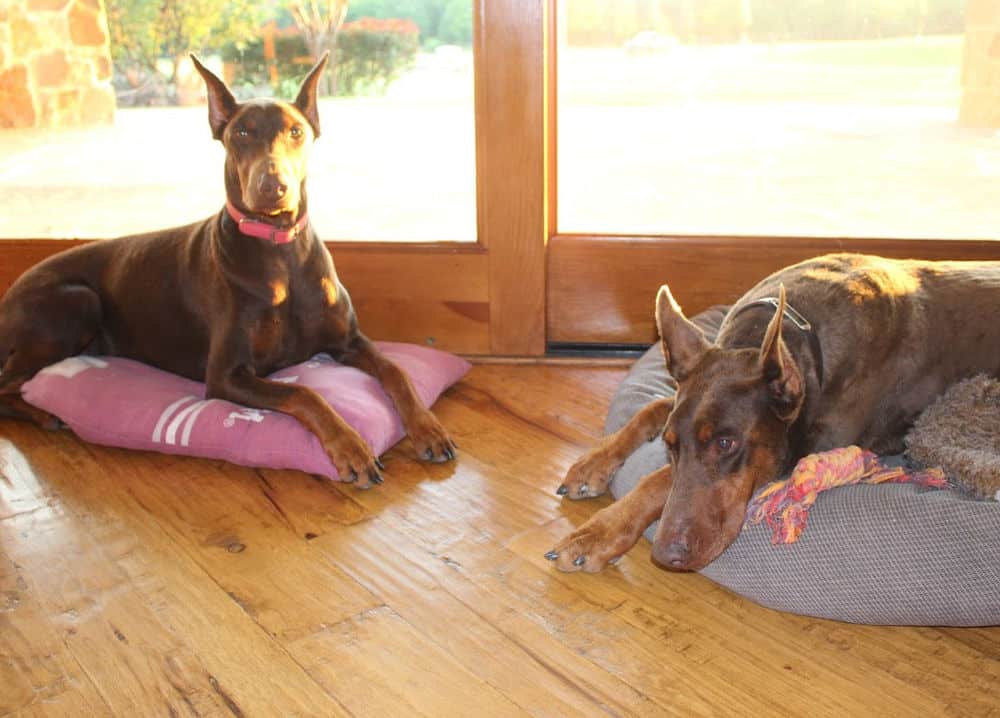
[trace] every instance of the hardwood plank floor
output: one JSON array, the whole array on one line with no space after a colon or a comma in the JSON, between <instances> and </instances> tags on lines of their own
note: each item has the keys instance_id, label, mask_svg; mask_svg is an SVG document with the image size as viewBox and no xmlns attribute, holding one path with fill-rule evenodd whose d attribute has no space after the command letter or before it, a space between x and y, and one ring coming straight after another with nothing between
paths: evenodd
<instances>
[{"instance_id":1,"label":"hardwood plank floor","mask_svg":"<svg viewBox=\"0 0 1000 718\"><path fill-rule=\"evenodd\" d=\"M292 716L397 716L1000 715L1000 628L956 629L858 626L782 614L752 604L698 575L673 575L653 567L645 540L608 572L597 576L558 574L542 556L556 538L608 502L562 502L553 492L567 468L599 435L607 403L624 367L480 364L435 407L462 449L457 464L428 466L410 459L407 441L387 454L387 483L364 492L294 472L246 469L228 464L85 445L68 432L48 433L27 424L0 422L0 716Z\"/></svg>"}]
</instances>

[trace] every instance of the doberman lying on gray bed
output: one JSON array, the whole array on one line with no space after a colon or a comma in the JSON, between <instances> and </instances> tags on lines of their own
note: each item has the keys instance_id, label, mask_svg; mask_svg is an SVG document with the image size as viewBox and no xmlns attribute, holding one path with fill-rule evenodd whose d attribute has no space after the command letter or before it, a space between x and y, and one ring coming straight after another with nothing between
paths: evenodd
<instances>
[{"instance_id":1,"label":"doberman lying on gray bed","mask_svg":"<svg viewBox=\"0 0 1000 718\"><path fill-rule=\"evenodd\" d=\"M806 261L773 274L744 295L728 312L714 345L684 315L665 285L656 298L656 314L667 368L678 383L677 397L656 400L572 467L558 493L577 499L601 495L618 466L644 441L663 435L671 463L641 480L631 493L599 512L545 555L562 570L598 571L633 546L645 528L660 516L653 547L653 561L670 570L697 570L712 562L740 533L749 499L756 489L788 472L804 455L853 444L881 453L900 453L904 435L921 411L954 382L979 373L1000 374L1000 262L949 262L903 261L863 255L837 254Z\"/></svg>"}]
</instances>

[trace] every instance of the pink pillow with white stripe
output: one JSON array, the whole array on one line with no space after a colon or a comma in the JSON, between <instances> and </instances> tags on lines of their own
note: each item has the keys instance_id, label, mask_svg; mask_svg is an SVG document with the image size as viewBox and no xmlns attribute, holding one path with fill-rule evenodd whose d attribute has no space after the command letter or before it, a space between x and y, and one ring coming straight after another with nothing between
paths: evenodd
<instances>
[{"instance_id":1,"label":"pink pillow with white stripe","mask_svg":"<svg viewBox=\"0 0 1000 718\"><path fill-rule=\"evenodd\" d=\"M92 443L225 460L246 466L300 470L337 480L338 474L315 436L290 415L242 406L218 399L204 400L205 385L125 358L79 356L66 359L43 370L21 387L25 401L60 418L81 438ZM404 430L392 402L375 379L354 368L343 366L322 354L306 362L277 371L270 379L312 387L365 439L377 457L404 437ZM422 402L429 408L443 391L464 376L470 366L464 359L441 351L411 344L376 342L383 354L401 368L410 378Z\"/></svg>"}]
</instances>

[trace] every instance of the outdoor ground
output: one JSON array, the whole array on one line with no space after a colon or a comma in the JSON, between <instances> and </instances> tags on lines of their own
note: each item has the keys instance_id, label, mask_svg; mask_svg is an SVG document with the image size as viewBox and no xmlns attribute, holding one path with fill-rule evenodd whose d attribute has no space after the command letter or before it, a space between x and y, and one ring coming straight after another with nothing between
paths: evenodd
<instances>
[{"instance_id":1,"label":"outdoor ground","mask_svg":"<svg viewBox=\"0 0 1000 718\"><path fill-rule=\"evenodd\" d=\"M618 49L562 51L559 74L559 230L566 232L994 238L1000 217L1000 133L957 127L962 38L945 37L850 43L682 47L647 57L632 57ZM475 169L471 59L467 52L421 56L418 66L395 83L384 98L330 99L321 103L324 134L316 146L310 173L311 212L324 238L411 241L473 241L475 237ZM18 237L104 237L192 221L218 210L222 201L222 151L210 138L204 108L120 109L114 127L58 133L0 131L0 213L3 235Z\"/></svg>"}]
</instances>

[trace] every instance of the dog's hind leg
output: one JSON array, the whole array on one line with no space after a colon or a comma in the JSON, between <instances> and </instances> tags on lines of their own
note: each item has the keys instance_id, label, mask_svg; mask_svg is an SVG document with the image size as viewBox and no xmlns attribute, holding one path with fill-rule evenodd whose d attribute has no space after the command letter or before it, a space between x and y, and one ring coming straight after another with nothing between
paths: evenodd
<instances>
[{"instance_id":1,"label":"dog's hind leg","mask_svg":"<svg viewBox=\"0 0 1000 718\"><path fill-rule=\"evenodd\" d=\"M18 355L10 354L4 363L3 368L0 372L0 417L10 418L31 421L46 429L53 430L58 428L62 425L57 418L42 410L36 408L24 401L20 394L21 387L35 372L22 371L17 360Z\"/></svg>"},{"instance_id":2,"label":"dog's hind leg","mask_svg":"<svg viewBox=\"0 0 1000 718\"><path fill-rule=\"evenodd\" d=\"M99 296L88 287L81 285L60 285L13 302L6 302L3 307L4 314L0 321L0 334L4 339L0 380L0 416L30 420L46 428L58 428L59 422L49 414L26 403L20 396L21 387L40 370L65 358L79 353L91 343L99 330L101 310Z\"/></svg>"},{"instance_id":3,"label":"dog's hind leg","mask_svg":"<svg viewBox=\"0 0 1000 718\"><path fill-rule=\"evenodd\" d=\"M564 481L557 490L558 494L573 499L590 498L604 494L611 478L632 453L645 442L653 440L661 434L674 404L673 398L662 398L652 402L639 411L628 423L617 432L608 436L570 468Z\"/></svg>"}]
</instances>

